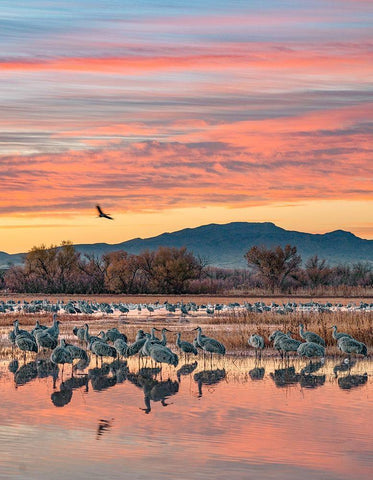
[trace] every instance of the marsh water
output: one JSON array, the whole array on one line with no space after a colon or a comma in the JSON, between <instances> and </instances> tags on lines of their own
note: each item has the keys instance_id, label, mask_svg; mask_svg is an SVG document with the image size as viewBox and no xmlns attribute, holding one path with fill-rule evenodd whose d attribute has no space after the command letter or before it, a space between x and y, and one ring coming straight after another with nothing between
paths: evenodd
<instances>
[{"instance_id":1,"label":"marsh water","mask_svg":"<svg viewBox=\"0 0 373 480\"><path fill-rule=\"evenodd\" d=\"M139 364L138 359L97 365L93 362L87 367L75 371L72 379L70 364L63 372L54 368L44 358L14 361L10 356L2 359L0 366L0 439L1 445L0 478L13 479L243 479L358 479L372 478L372 361L360 360L350 368L340 359L327 359L324 364L311 364L298 360L285 364L278 360L230 357L211 362L198 357L196 361L160 370L151 365Z\"/></svg>"}]
</instances>

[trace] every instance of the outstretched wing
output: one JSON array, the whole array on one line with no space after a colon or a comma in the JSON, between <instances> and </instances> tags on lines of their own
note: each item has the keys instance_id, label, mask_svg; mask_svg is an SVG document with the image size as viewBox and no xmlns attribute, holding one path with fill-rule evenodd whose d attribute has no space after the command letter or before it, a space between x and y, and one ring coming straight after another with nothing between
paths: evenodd
<instances>
[{"instance_id":1,"label":"outstretched wing","mask_svg":"<svg viewBox=\"0 0 373 480\"><path fill-rule=\"evenodd\" d=\"M106 218L112 220L114 219L108 214L104 213L99 205L96 205L96 207L99 213L99 217Z\"/></svg>"}]
</instances>

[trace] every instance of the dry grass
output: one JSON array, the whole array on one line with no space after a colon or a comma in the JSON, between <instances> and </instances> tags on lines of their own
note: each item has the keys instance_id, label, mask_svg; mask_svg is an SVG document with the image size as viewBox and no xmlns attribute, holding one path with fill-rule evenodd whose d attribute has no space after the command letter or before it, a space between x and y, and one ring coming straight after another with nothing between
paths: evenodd
<instances>
[{"instance_id":1,"label":"dry grass","mask_svg":"<svg viewBox=\"0 0 373 480\"><path fill-rule=\"evenodd\" d=\"M272 331L276 329L293 332L293 337L300 339L299 332L299 324L303 323L306 330L312 331L318 334L325 339L327 346L334 346L336 343L332 336L331 326L336 325L339 331L349 334L360 341L365 343L369 346L373 346L373 335L372 331L373 317L373 312L346 312L342 311L332 312L296 312L284 315L273 312L267 312L260 314L243 311L238 311L227 314L221 314L212 318L208 319L209 324L235 326L234 331L238 332L243 329L250 331L250 335L257 332L265 338L268 345L268 337Z\"/></svg>"}]
</instances>

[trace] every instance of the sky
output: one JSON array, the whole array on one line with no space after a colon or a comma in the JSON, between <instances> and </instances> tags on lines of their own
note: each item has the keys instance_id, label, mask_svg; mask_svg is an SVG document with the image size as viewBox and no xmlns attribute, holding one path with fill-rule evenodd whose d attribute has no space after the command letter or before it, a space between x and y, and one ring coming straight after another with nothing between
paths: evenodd
<instances>
[{"instance_id":1,"label":"sky","mask_svg":"<svg viewBox=\"0 0 373 480\"><path fill-rule=\"evenodd\" d=\"M0 19L0 250L12 253L29 250L33 245L56 244L68 239L75 243L118 242L204 224L235 221L272 222L286 229L318 233L344 228L364 238L373 238L372 177L373 47L372 30L373 4L367 0L254 0L248 1L196 0L143 0L123 1L75 0L1 0ZM96 218L96 203L116 218L112 221Z\"/></svg>"}]
</instances>

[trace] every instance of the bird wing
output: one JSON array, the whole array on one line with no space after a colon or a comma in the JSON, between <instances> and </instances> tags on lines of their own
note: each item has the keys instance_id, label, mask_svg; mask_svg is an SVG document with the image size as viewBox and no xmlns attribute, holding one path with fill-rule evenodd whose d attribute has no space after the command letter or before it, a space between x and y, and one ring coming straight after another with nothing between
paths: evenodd
<instances>
[{"instance_id":1,"label":"bird wing","mask_svg":"<svg viewBox=\"0 0 373 480\"><path fill-rule=\"evenodd\" d=\"M98 210L99 215L103 215L103 211L102 211L100 206L98 205L96 205L96 209Z\"/></svg>"}]
</instances>

